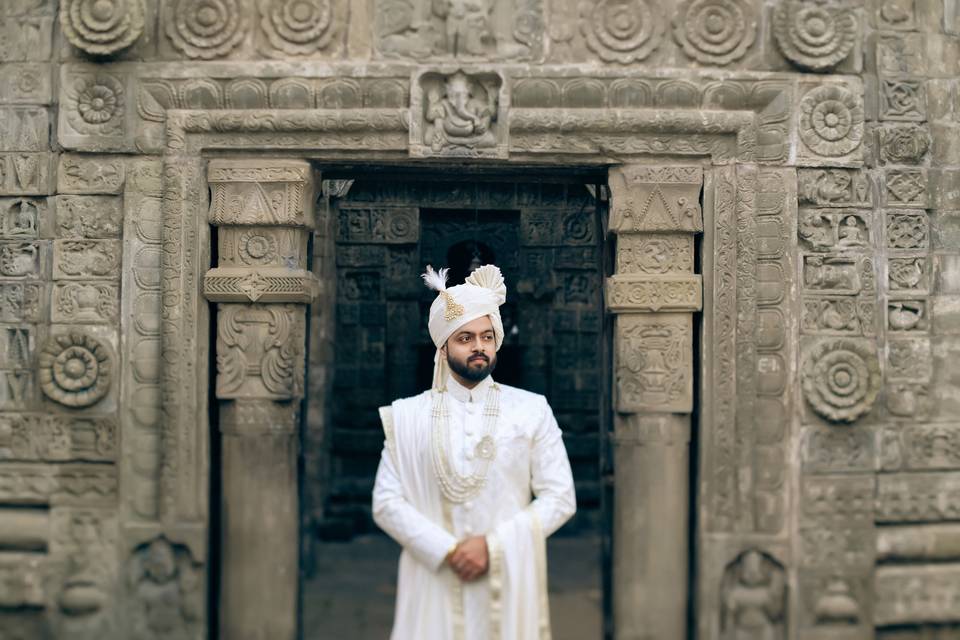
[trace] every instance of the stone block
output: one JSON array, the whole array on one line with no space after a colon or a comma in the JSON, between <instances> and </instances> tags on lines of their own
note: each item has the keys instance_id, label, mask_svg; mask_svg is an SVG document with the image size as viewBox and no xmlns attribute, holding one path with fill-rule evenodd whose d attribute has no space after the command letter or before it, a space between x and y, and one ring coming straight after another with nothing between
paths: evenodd
<instances>
[{"instance_id":1,"label":"stone block","mask_svg":"<svg viewBox=\"0 0 960 640\"><path fill-rule=\"evenodd\" d=\"M113 156L70 154L62 154L60 158L57 176L57 190L63 194L109 194L120 193L123 188L125 172L124 164L121 158Z\"/></svg>"},{"instance_id":2,"label":"stone block","mask_svg":"<svg viewBox=\"0 0 960 640\"><path fill-rule=\"evenodd\" d=\"M48 195L53 193L54 185L56 154L43 152L37 153L0 153L0 195Z\"/></svg>"}]
</instances>

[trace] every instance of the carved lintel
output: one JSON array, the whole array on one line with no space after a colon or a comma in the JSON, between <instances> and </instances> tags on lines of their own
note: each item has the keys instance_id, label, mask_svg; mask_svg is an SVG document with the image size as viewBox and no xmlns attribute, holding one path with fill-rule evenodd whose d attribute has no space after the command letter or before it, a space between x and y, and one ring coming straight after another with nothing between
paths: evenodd
<instances>
[{"instance_id":1,"label":"carved lintel","mask_svg":"<svg viewBox=\"0 0 960 640\"><path fill-rule=\"evenodd\" d=\"M223 304L218 308L216 361L217 365L216 394L220 400L241 398L252 399L289 400L301 397L303 390L305 359L305 306L293 304Z\"/></svg>"},{"instance_id":2,"label":"carved lintel","mask_svg":"<svg viewBox=\"0 0 960 640\"><path fill-rule=\"evenodd\" d=\"M692 313L632 313L618 315L616 319L615 352L616 409L621 413L652 412L677 413L690 413L693 406L692 359Z\"/></svg>"},{"instance_id":3,"label":"carved lintel","mask_svg":"<svg viewBox=\"0 0 960 640\"><path fill-rule=\"evenodd\" d=\"M204 295L209 301L217 302L312 303L319 290L319 284L315 274L305 270L293 270L281 268L267 268L259 269L219 267L208 271L204 277Z\"/></svg>"},{"instance_id":4,"label":"carved lintel","mask_svg":"<svg viewBox=\"0 0 960 640\"><path fill-rule=\"evenodd\" d=\"M607 309L614 313L633 312L683 311L698 311L702 309L702 279L700 274L656 275L627 275L617 274L607 279L605 290L605 297Z\"/></svg>"},{"instance_id":5,"label":"carved lintel","mask_svg":"<svg viewBox=\"0 0 960 640\"><path fill-rule=\"evenodd\" d=\"M308 162L297 160L212 160L208 168L208 180L213 190L208 220L214 225L271 225L311 227L313 223L313 172Z\"/></svg>"},{"instance_id":6,"label":"carved lintel","mask_svg":"<svg viewBox=\"0 0 960 640\"><path fill-rule=\"evenodd\" d=\"M220 424L221 433L230 436L241 436L273 435L284 433L295 433L299 424L299 402L280 402L256 399L238 399L234 401L221 403Z\"/></svg>"},{"instance_id":7,"label":"carved lintel","mask_svg":"<svg viewBox=\"0 0 960 640\"><path fill-rule=\"evenodd\" d=\"M610 230L617 233L648 231L665 232L674 231L699 232L703 230L702 214L699 200L703 178L703 169L698 166L659 166L627 165L609 169L609 184L612 192Z\"/></svg>"}]
</instances>

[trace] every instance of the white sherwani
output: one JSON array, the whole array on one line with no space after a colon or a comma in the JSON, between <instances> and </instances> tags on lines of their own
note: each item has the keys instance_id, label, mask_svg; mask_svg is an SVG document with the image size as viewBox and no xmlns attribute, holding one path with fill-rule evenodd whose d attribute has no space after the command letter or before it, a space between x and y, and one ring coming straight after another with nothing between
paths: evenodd
<instances>
[{"instance_id":1,"label":"white sherwani","mask_svg":"<svg viewBox=\"0 0 960 640\"><path fill-rule=\"evenodd\" d=\"M474 498L458 505L445 500L431 462L432 391L397 401L381 410L386 438L373 493L373 519L402 546L392 640L548 640L550 635L546 587L545 538L567 521L576 510L572 473L558 426L545 397L500 384L500 414L494 433L496 456L489 468L486 484ZM493 382L489 377L469 391L448 376L446 404L450 414L451 464L461 475L469 473L483 426L483 406ZM488 574L472 583L462 583L443 561L457 541L475 535L486 535L490 561Z\"/></svg>"}]
</instances>

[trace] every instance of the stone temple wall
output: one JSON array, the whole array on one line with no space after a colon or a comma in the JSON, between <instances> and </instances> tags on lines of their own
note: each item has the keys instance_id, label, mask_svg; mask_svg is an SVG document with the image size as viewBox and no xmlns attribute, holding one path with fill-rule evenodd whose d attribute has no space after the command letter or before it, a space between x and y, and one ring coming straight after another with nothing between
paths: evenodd
<instances>
[{"instance_id":1,"label":"stone temple wall","mask_svg":"<svg viewBox=\"0 0 960 640\"><path fill-rule=\"evenodd\" d=\"M956 0L38 0L2 0L0 15L0 638L201 638L217 612L226 637L292 637L294 610L231 587L211 606L209 585L243 586L242 569L273 583L248 557L296 565L296 519L274 530L225 512L220 576L210 571L210 457L224 455L224 476L211 486L251 512L284 500L297 477L258 476L268 460L286 469L304 395L307 423L323 425L331 372L335 221L325 215L320 173L339 164L437 167L459 163L504 167L609 167L615 272L604 288L614 321L611 413L615 414L614 636L684 638L689 590L696 638L942 638L960 635L960 7ZM667 479L687 479L687 441L696 442L695 518L657 498ZM266 635L229 634L247 611ZM655 570L679 549L681 556L666 581ZM308 302L311 368L304 394ZM316 430L303 438L309 449L324 437ZM324 464L308 449L307 466ZM667 496L683 503L687 488Z\"/></svg>"}]
</instances>

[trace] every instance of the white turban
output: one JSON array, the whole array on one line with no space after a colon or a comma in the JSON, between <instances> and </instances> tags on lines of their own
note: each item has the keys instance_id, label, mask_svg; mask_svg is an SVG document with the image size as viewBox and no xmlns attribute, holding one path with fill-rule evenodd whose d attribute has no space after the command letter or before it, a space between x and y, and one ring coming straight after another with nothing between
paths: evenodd
<instances>
[{"instance_id":1,"label":"white turban","mask_svg":"<svg viewBox=\"0 0 960 640\"><path fill-rule=\"evenodd\" d=\"M448 268L435 272L430 265L422 276L427 286L440 292L431 306L428 324L430 335L436 347L433 388L437 390L445 389L448 363L440 350L452 334L467 323L484 316L489 316L493 327L496 350L500 349L504 336L504 332L499 308L506 300L506 289L503 277L498 267L491 265L484 265L473 271L463 284L447 288L446 284Z\"/></svg>"}]
</instances>

